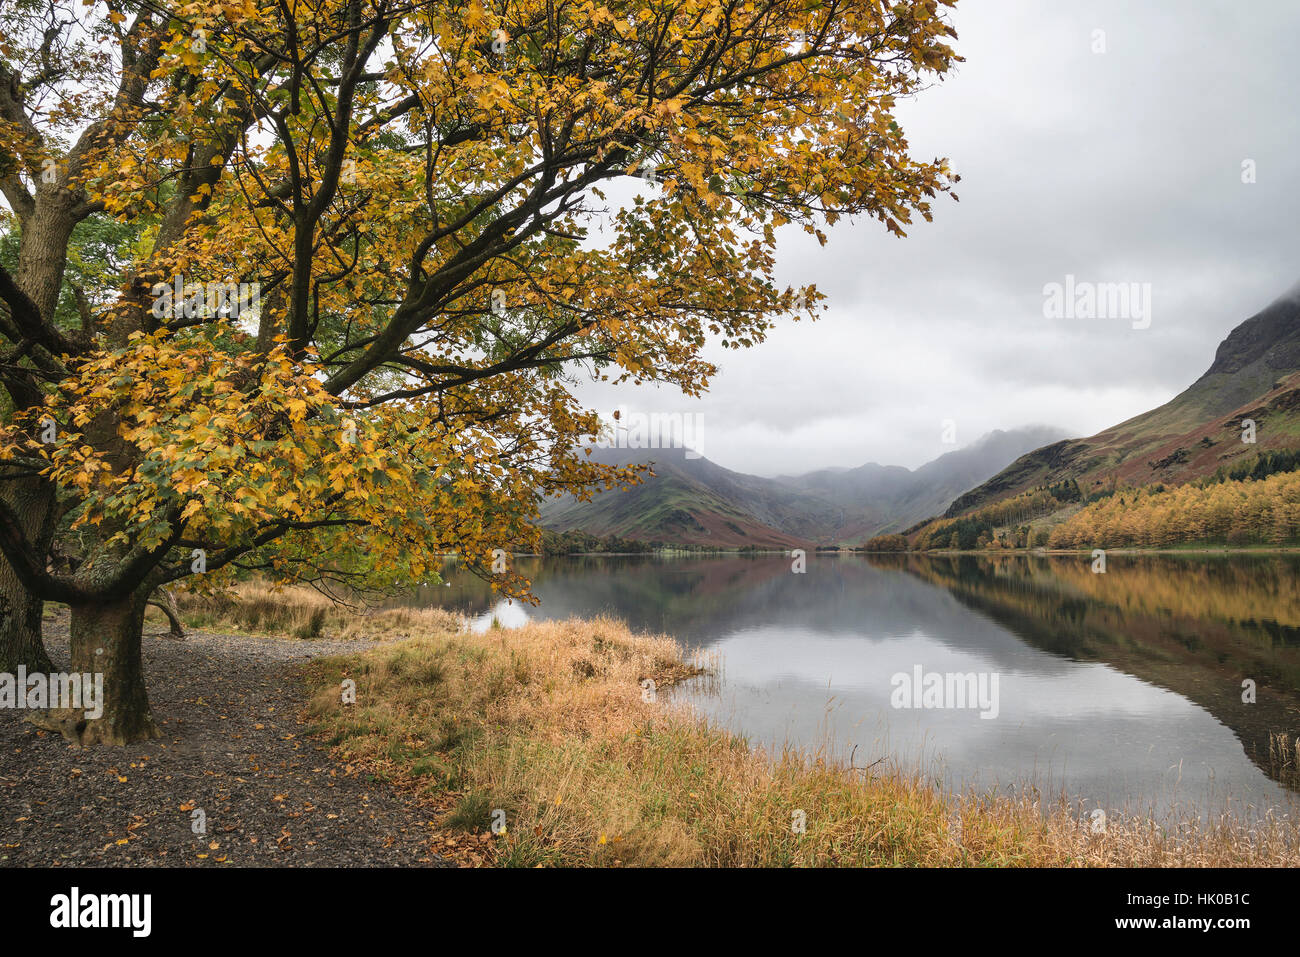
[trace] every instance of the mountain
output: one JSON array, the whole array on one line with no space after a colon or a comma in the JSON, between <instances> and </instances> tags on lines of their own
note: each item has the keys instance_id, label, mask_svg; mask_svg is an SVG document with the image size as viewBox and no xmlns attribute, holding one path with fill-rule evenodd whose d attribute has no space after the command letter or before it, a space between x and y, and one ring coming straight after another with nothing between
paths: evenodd
<instances>
[{"instance_id":1,"label":"mountain","mask_svg":"<svg viewBox=\"0 0 1300 957\"><path fill-rule=\"evenodd\" d=\"M1161 407L1130 419L1089 438L1055 442L1022 456L1001 472L956 499L945 513L950 518L1030 489L1073 478L1084 494L1115 485L1180 484L1214 474L1219 468L1252 459L1260 452L1300 448L1300 288L1299 284L1256 315L1237 326L1218 347L1213 363L1189 388ZM1243 442L1243 421L1255 422L1255 443Z\"/></svg>"},{"instance_id":2,"label":"mountain","mask_svg":"<svg viewBox=\"0 0 1300 957\"><path fill-rule=\"evenodd\" d=\"M542 525L557 531L579 529L591 534L684 544L785 547L821 544L857 544L874 535L904 529L943 510L959 494L995 474L1018 456L1062 435L1059 429L1035 427L990 433L968 447L952 451L915 470L871 463L853 469L831 468L794 476L766 478L730 471L703 457L688 458L682 449L631 450L605 449L593 451L593 459L613 465L653 462L654 475L632 489L604 491L585 503L568 496L547 501L542 508Z\"/></svg>"},{"instance_id":3,"label":"mountain","mask_svg":"<svg viewBox=\"0 0 1300 957\"><path fill-rule=\"evenodd\" d=\"M1033 426L1008 431L996 430L983 436L971 445L945 454L913 471L869 465L840 474L812 473L794 481L822 491L835 502L852 509L854 502L872 502L883 512L879 519L848 528L844 538L856 540L891 532L901 532L921 520L942 513L957 496L995 474L1031 447L1061 438L1063 430L1045 426Z\"/></svg>"},{"instance_id":4,"label":"mountain","mask_svg":"<svg viewBox=\"0 0 1300 957\"><path fill-rule=\"evenodd\" d=\"M687 458L683 449L630 450L624 449L596 449L591 458L602 463L617 466L652 463L654 474L628 490L613 489L599 493L588 503L566 496L546 501L541 508L542 526L559 531L578 529L592 534L680 544L705 544L729 547L748 545L790 547L810 544L809 538L781 530L808 505L799 503L799 495L777 482L728 470L702 457Z\"/></svg>"}]
</instances>

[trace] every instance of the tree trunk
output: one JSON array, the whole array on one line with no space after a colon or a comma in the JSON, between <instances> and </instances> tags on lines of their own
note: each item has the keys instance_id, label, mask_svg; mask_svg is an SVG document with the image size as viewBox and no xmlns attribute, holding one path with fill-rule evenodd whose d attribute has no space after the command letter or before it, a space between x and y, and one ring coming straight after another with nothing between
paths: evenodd
<instances>
[{"instance_id":1,"label":"tree trunk","mask_svg":"<svg viewBox=\"0 0 1300 957\"><path fill-rule=\"evenodd\" d=\"M17 578L8 562L0 557L0 673L15 673L20 665L25 667L28 673L49 673L52 665L42 641L41 631L44 603L28 591Z\"/></svg>"},{"instance_id":2,"label":"tree trunk","mask_svg":"<svg viewBox=\"0 0 1300 957\"><path fill-rule=\"evenodd\" d=\"M147 604L162 610L169 622L170 636L179 639L184 639L185 635L183 623L180 617L179 609L174 596L169 590L160 586L155 593L158 597L150 599Z\"/></svg>"},{"instance_id":3,"label":"tree trunk","mask_svg":"<svg viewBox=\"0 0 1300 957\"><path fill-rule=\"evenodd\" d=\"M36 208L24 223L21 231L15 282L34 304L41 321L53 326L67 255L67 245L75 222L70 213L72 198L60 184L37 184ZM52 665L40 637L44 603L21 584L8 561L0 554L0 672L12 673L22 664L31 672L49 673ZM24 538L41 558L47 556L53 533L54 490L42 479L22 479L5 482L2 493L21 523ZM15 399L23 392L10 390Z\"/></svg>"},{"instance_id":4,"label":"tree trunk","mask_svg":"<svg viewBox=\"0 0 1300 957\"><path fill-rule=\"evenodd\" d=\"M154 586L145 584L127 598L71 606L71 672L102 675L102 713L97 717L87 717L83 710L47 712L32 723L61 732L68 740L82 745L99 744L129 744L158 737L160 733L152 718L142 668L141 640L145 605Z\"/></svg>"},{"instance_id":5,"label":"tree trunk","mask_svg":"<svg viewBox=\"0 0 1300 957\"><path fill-rule=\"evenodd\" d=\"M0 672L14 674L19 666L25 666L29 673L48 673L52 666L42 641L43 600L31 593L22 583L7 560L0 553ZM40 553L47 552L53 520L53 497L48 485L41 481L15 480L6 484L3 493L21 522L24 537Z\"/></svg>"},{"instance_id":6,"label":"tree trunk","mask_svg":"<svg viewBox=\"0 0 1300 957\"><path fill-rule=\"evenodd\" d=\"M76 223L71 210L75 197L60 183L42 183L37 185L35 209L22 228L15 282L31 300L44 323L53 326L67 260L68 244Z\"/></svg>"}]
</instances>

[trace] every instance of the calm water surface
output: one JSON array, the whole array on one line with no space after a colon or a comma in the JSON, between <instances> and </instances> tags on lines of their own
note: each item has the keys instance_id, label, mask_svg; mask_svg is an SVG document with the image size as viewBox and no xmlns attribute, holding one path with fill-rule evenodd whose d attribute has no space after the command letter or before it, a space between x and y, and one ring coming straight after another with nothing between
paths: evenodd
<instances>
[{"instance_id":1,"label":"calm water surface","mask_svg":"<svg viewBox=\"0 0 1300 957\"><path fill-rule=\"evenodd\" d=\"M520 570L533 578L539 607L495 601L484 582L451 568L448 585L411 595L411 604L447 604L475 616L475 627L609 613L640 630L670 633L686 645L719 654L721 681L694 682L674 692L707 716L762 745L822 748L862 766L881 758L927 774L948 788L1030 788L1089 807L1152 812L1293 811L1300 782L1295 753L1300 727L1300 557L1127 557L1111 555L1105 574L1092 574L1090 558L1000 557L809 557L805 574L794 574L786 557L664 558L638 556L520 559ZM997 675L997 716L982 719L978 708L895 708L896 675L924 672ZM1255 703L1243 702L1243 680L1255 682Z\"/></svg>"}]
</instances>

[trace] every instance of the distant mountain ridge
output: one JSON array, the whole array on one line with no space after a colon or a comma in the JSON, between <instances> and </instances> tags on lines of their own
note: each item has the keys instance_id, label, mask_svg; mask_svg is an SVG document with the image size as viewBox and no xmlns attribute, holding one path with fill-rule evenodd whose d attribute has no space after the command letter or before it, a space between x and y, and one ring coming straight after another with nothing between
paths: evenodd
<instances>
[{"instance_id":1,"label":"distant mountain ridge","mask_svg":"<svg viewBox=\"0 0 1300 957\"><path fill-rule=\"evenodd\" d=\"M1064 439L1061 430L1043 426L992 432L970 446L946 454L915 470L869 463L855 468L828 468L799 475L764 478L728 470L704 458L687 458L683 450L600 450L594 457L610 464L654 463L655 475L628 492L606 491L587 504L570 498L546 501L542 508L542 525L560 531L579 529L595 535L728 547L860 544L872 536L902 531L934 516L956 517L1018 493L1073 480L1084 494L1124 485L1181 484L1250 462L1263 452L1300 449L1300 288L1299 284L1232 330L1219 345L1207 371L1172 401L1087 438ZM1255 442L1243 442L1247 422L1253 423Z\"/></svg>"},{"instance_id":2,"label":"distant mountain ridge","mask_svg":"<svg viewBox=\"0 0 1300 957\"><path fill-rule=\"evenodd\" d=\"M1300 284L1233 329L1217 348L1212 364L1198 380L1168 403L1087 438L1054 442L1020 457L996 475L955 499L945 514L950 518L1034 488L1073 479L1085 494L1108 486L1162 483L1176 485L1214 474L1217 470L1266 451L1300 448ZM1246 420L1254 423L1254 443L1243 442Z\"/></svg>"},{"instance_id":3,"label":"distant mountain ridge","mask_svg":"<svg viewBox=\"0 0 1300 957\"><path fill-rule=\"evenodd\" d=\"M688 458L682 449L629 450L604 448L593 453L595 460L614 465L653 462L655 475L628 491L604 491L585 503L570 497L549 500L542 505L542 525L557 531L577 529L596 535L696 545L792 547L806 545L859 544L873 535L902 530L945 509L957 495L989 478L1025 452L1064 435L1061 429L1039 426L990 433L971 445L945 454L915 470L869 463L855 468L828 468L800 475L765 478L729 470L703 457Z\"/></svg>"}]
</instances>

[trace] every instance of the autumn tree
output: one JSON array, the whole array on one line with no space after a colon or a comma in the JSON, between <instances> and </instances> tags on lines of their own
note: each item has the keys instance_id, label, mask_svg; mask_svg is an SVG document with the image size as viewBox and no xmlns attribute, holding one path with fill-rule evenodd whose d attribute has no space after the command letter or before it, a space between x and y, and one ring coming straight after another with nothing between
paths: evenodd
<instances>
[{"instance_id":1,"label":"autumn tree","mask_svg":"<svg viewBox=\"0 0 1300 957\"><path fill-rule=\"evenodd\" d=\"M893 108L951 67L953 33L937 0L672 0L668 2L422 2L335 0L61 3L15 0L0 15L0 177L17 261L0 269L0 329L8 343L0 374L8 398L0 489L4 662L42 665L38 609L48 599L71 606L73 668L106 673L105 717L62 727L81 741L132 741L155 733L140 666L143 603L159 584L258 566L282 578L321 575L334 555L363 555L373 573L423 575L449 549L498 578L500 549L535 539L538 497L633 480L629 472L593 465L580 450L599 423L571 394L577 377L670 384L697 395L716 371L700 352L711 337L729 348L757 344L779 316L815 313L820 297L813 287L779 288L772 275L778 233L786 226L816 234L845 215L872 216L898 236L951 181L945 162L913 160ZM126 267L69 291L68 259L75 230L86 221L130 229ZM75 323L59 318L65 295L78 304Z\"/></svg>"}]
</instances>

